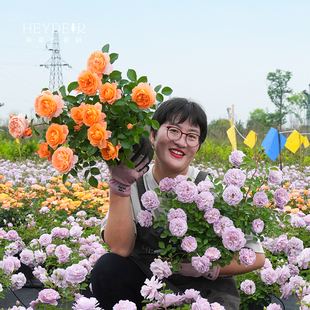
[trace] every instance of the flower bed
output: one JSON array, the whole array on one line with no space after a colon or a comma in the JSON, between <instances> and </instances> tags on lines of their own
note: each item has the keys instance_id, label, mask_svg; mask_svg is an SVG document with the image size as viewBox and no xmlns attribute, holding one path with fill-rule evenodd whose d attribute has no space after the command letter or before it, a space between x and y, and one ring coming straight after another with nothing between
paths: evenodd
<instances>
[{"instance_id":1,"label":"flower bed","mask_svg":"<svg viewBox=\"0 0 310 310\"><path fill-rule=\"evenodd\" d=\"M26 284L27 278L20 270L21 265L29 267L33 275L44 284L37 298L30 304L37 309L63 309L66 302L73 302L73 309L98 309L92 296L84 297L92 267L98 258L109 250L100 239L100 223L109 205L107 184L108 172L106 164L96 165L100 172L97 176L99 184L98 188L90 187L84 179L83 170L77 176L77 180L69 177L65 184L49 162L37 163L29 160L21 164L8 161L0 160L0 233L0 299L7 289L18 290ZM284 219L280 222L274 223L277 229L268 228L268 234L262 243L265 250L267 259L264 267L260 270L236 277L239 284L242 301L241 308L245 309L254 302L261 303L273 294L284 299L292 295L304 303L308 302L309 294L310 226L309 201L308 192L310 177L310 168L306 167L301 173L296 166L283 168L283 184L282 189L289 194L289 201L280 214ZM208 164L202 168L208 171L213 178L221 182L228 178L228 167L223 165L215 167ZM269 186L264 189L274 195L273 184L279 182L276 174L270 174ZM267 173L263 165L256 173L261 176ZM123 300L119 306L124 306L128 309L133 306ZM270 304L267 309L279 309L277 305ZM194 309L194 304L190 304L181 309ZM144 294L148 287L148 281L144 288ZM302 309L309 309L304 304ZM197 304L205 302L200 300Z\"/></svg>"}]
</instances>

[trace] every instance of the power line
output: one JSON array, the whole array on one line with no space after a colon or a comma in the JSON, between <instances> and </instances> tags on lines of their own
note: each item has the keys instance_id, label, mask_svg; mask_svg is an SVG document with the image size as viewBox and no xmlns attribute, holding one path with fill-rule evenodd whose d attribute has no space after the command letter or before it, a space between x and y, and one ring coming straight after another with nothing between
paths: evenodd
<instances>
[{"instance_id":1,"label":"power line","mask_svg":"<svg viewBox=\"0 0 310 310\"><path fill-rule=\"evenodd\" d=\"M71 68L71 66L62 60L60 54L60 48L59 43L58 32L54 30L54 36L52 42L48 42L45 47L50 51L52 51L52 57L44 64L39 66L43 66L50 69L49 90L54 91L60 88L63 84L62 67L65 66ZM52 43L52 47L48 49L48 44L49 44Z\"/></svg>"}]
</instances>

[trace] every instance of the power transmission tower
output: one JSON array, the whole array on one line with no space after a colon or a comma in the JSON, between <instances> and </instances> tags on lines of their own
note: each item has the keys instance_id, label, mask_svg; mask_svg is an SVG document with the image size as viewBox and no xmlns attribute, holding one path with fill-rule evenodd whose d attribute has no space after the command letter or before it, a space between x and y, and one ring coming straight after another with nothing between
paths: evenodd
<instances>
[{"instance_id":1,"label":"power transmission tower","mask_svg":"<svg viewBox=\"0 0 310 310\"><path fill-rule=\"evenodd\" d=\"M60 47L59 43L58 32L54 30L54 35L52 41L51 41L46 44L46 48L50 51L52 51L52 57L44 64L39 66L43 66L50 69L49 88L49 90L53 92L54 91L59 89L63 84L62 67L66 66L70 68L72 67L61 59L60 52ZM52 44L52 46L48 48L48 44Z\"/></svg>"}]
</instances>

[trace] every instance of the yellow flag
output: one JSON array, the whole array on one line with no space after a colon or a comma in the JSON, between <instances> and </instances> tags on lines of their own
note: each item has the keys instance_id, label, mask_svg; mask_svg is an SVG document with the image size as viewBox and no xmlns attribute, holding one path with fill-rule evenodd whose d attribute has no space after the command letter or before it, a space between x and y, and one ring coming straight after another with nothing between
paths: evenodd
<instances>
[{"instance_id":1,"label":"yellow flag","mask_svg":"<svg viewBox=\"0 0 310 310\"><path fill-rule=\"evenodd\" d=\"M303 143L305 148L306 148L310 145L307 137L305 135Z\"/></svg>"},{"instance_id":2,"label":"yellow flag","mask_svg":"<svg viewBox=\"0 0 310 310\"><path fill-rule=\"evenodd\" d=\"M16 139L16 143L19 144L20 144L20 143L19 139Z\"/></svg>"},{"instance_id":3,"label":"yellow flag","mask_svg":"<svg viewBox=\"0 0 310 310\"><path fill-rule=\"evenodd\" d=\"M237 150L236 135L235 131L235 127L233 126L232 126L227 130L227 134L230 141L232 145L232 149L235 150Z\"/></svg>"},{"instance_id":4,"label":"yellow flag","mask_svg":"<svg viewBox=\"0 0 310 310\"><path fill-rule=\"evenodd\" d=\"M245 144L251 148L253 148L255 145L257 141L257 135L252 129L248 134L243 142Z\"/></svg>"},{"instance_id":5,"label":"yellow flag","mask_svg":"<svg viewBox=\"0 0 310 310\"><path fill-rule=\"evenodd\" d=\"M286 144L285 142L285 147L289 149L291 152L296 153L296 152L299 148L301 144L304 140L304 137L300 135L298 131L294 130L287 139Z\"/></svg>"}]
</instances>

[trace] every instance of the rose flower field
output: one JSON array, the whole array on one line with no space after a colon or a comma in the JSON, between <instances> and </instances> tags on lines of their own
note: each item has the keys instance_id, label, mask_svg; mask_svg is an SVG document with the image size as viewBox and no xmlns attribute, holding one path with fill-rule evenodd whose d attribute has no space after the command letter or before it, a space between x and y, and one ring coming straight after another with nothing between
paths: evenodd
<instances>
[{"instance_id":1,"label":"rose flower field","mask_svg":"<svg viewBox=\"0 0 310 310\"><path fill-rule=\"evenodd\" d=\"M74 178L70 176L63 185L62 177L49 162L41 162L29 160L20 163L1 159L0 164L0 217L1 221L0 236L1 255L0 268L0 298L4 297L7 290L13 290L22 302L23 298L17 293L20 288L36 279L43 285L38 289L38 297L28 305L12 304L12 309L74 309L99 309L88 288L91 270L97 259L109 250L100 238L100 221L107 211L109 206L107 182L109 174L105 163L95 165L101 171L96 177L99 184L97 188L89 186L85 180L83 170ZM278 296L283 301L293 295L296 299L296 303L302 303L302 309L308 309L310 293L308 289L310 252L309 241L310 220L308 190L310 179L310 167L306 167L301 173L297 166L284 167L282 172L275 170L265 171L263 162L256 171L249 171L247 177L257 179L261 177L266 178L268 185L264 186L262 193L269 195L254 196L252 202L263 211L275 203L279 212L276 222L267 230L270 235L265 235L262 241L267 258L264 266L261 270L237 277L241 296L241 304L244 310L254 304L264 303L268 309L281 309L281 305L270 301L272 296ZM200 167L210 173L210 178L215 178L217 182L226 183L233 170L243 171L224 165L213 166L209 163ZM262 230L265 221L257 219L255 223L250 223L254 233ZM120 304L118 309L133 309L130 304ZM176 304L165 309L190 309ZM246 255L242 263L251 263L250 255ZM275 186L281 191L279 195L273 195ZM237 175L234 180L240 180L243 176ZM193 309L205 309L195 307L193 302ZM27 272L21 268L27 266ZM267 198L272 192L272 199ZM248 192L249 197L254 194Z\"/></svg>"},{"instance_id":2,"label":"rose flower field","mask_svg":"<svg viewBox=\"0 0 310 310\"><path fill-rule=\"evenodd\" d=\"M112 165L123 165L127 170L136 168L131 159L136 146L149 138L149 129L159 130L159 123L152 119L155 109L172 91L171 87L159 85L153 88L145 76L138 77L134 69L129 69L125 77L111 65L118 59L118 54L109 52L108 44L99 51L93 52L85 63L86 67L75 81L54 91L44 89L34 100L36 118L30 120L24 114L10 115L8 130L18 148L20 159L0 156L0 306L16 310L48 309L101 310L90 286L90 276L96 261L110 250L100 237L101 221L109 210L109 193L108 182ZM241 275L235 276L241 297L240 309L265 309L269 310L290 309L310 309L310 213L310 166L287 165L280 169L264 160L266 154L263 149L250 156L234 148L228 159L219 163L198 161L193 163L201 170L207 172L208 177L197 184L183 175L162 179L154 191L147 191L140 197L144 209L137 216L137 226L160 228L160 241L156 250L159 254L149 266L153 276L146 279L140 290L145 302L144 309L223 310L223 306L216 302L210 302L194 289L187 289L182 295L166 289L165 279L180 269L181 263L188 260L200 276L230 264L233 260L247 267L255 263L256 253L246 246L247 238L262 243L266 258L263 268ZM21 140L35 135L39 138L34 152L22 159ZM130 300L121 300L113 306L113 310L134 310L138 307ZM26 302L21 291L31 286L36 294ZM9 293L16 297L10 306L5 302ZM206 153L206 142L201 145L200 153ZM155 221L154 209L159 215ZM12 142L6 144L11 151Z\"/></svg>"}]
</instances>

